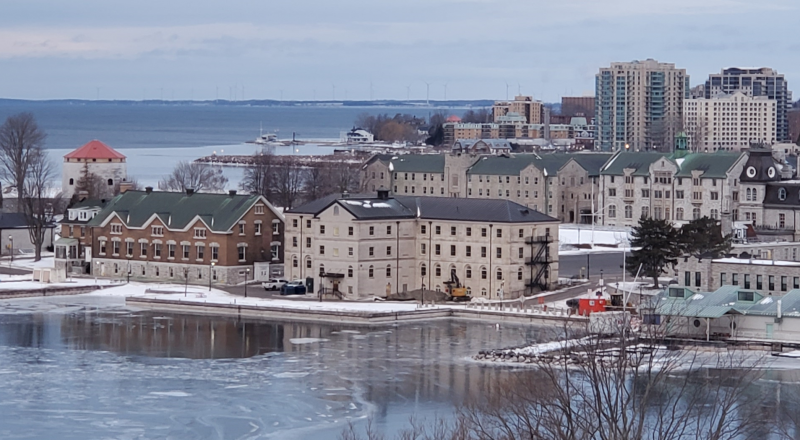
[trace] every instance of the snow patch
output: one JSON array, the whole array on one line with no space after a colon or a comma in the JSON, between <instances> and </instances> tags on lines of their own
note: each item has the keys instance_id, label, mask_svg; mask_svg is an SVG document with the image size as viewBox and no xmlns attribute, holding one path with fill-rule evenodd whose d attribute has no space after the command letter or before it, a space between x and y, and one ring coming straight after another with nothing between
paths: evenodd
<instances>
[{"instance_id":1,"label":"snow patch","mask_svg":"<svg viewBox=\"0 0 800 440\"><path fill-rule=\"evenodd\" d=\"M330 341L328 340L330 339L319 338L294 338L290 339L291 343L296 345L317 343Z\"/></svg>"},{"instance_id":2,"label":"snow patch","mask_svg":"<svg viewBox=\"0 0 800 440\"><path fill-rule=\"evenodd\" d=\"M151 392L148 394L153 395L159 396L174 397L188 397L193 395L182 391L166 391L164 392Z\"/></svg>"},{"instance_id":3,"label":"snow patch","mask_svg":"<svg viewBox=\"0 0 800 440\"><path fill-rule=\"evenodd\" d=\"M284 372L282 373L278 373L273 375L274 377L281 378L300 378L308 376L310 374L307 372Z\"/></svg>"},{"instance_id":4,"label":"snow patch","mask_svg":"<svg viewBox=\"0 0 800 440\"><path fill-rule=\"evenodd\" d=\"M765 297L758 303L764 305L766 304L769 304L773 302L773 298L771 297Z\"/></svg>"}]
</instances>

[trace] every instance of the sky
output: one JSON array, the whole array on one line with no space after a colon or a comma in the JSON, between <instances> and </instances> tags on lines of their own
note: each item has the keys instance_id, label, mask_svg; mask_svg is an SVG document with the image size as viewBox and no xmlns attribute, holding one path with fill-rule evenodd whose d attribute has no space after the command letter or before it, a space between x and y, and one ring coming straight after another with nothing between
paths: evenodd
<instances>
[{"instance_id":1,"label":"sky","mask_svg":"<svg viewBox=\"0 0 800 440\"><path fill-rule=\"evenodd\" d=\"M594 93L594 74L612 62L652 58L687 69L693 86L725 67L771 67L786 75L790 88L800 81L800 57L794 56L800 47L795 30L800 3L796 0L470 0L268 0L184 1L160 0L112 1L104 0L0 0L0 97L23 99L284 99L288 100L445 99L504 99L520 92L548 102Z\"/></svg>"}]
</instances>

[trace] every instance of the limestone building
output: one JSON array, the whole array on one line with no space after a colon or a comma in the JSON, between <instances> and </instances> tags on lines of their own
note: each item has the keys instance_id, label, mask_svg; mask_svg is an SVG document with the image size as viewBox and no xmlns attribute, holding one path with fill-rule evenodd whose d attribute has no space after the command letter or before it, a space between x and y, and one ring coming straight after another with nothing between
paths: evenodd
<instances>
[{"instance_id":1,"label":"limestone building","mask_svg":"<svg viewBox=\"0 0 800 440\"><path fill-rule=\"evenodd\" d=\"M730 95L719 94L709 98L697 98L685 100L684 105L685 130L691 150L712 152L717 150L738 151L753 144L773 144L776 139L776 117L777 101L763 96L751 97L739 91Z\"/></svg>"},{"instance_id":2,"label":"limestone building","mask_svg":"<svg viewBox=\"0 0 800 440\"><path fill-rule=\"evenodd\" d=\"M508 298L551 288L557 281L558 268L557 253L558 223L556 219L507 200L483 200L448 197L391 196L387 190L379 190L376 195L334 195L314 201L286 212L286 276L295 279L313 278L315 292L330 293L348 298L384 297L390 294L427 290L446 290L446 283L453 273L473 296L496 299L502 290L504 297Z\"/></svg>"},{"instance_id":3,"label":"limestone building","mask_svg":"<svg viewBox=\"0 0 800 440\"><path fill-rule=\"evenodd\" d=\"M100 198L109 197L118 192L120 183L127 180L127 170L126 157L101 141L93 140L64 156L64 161L62 167L62 194L67 199L73 196L82 182L86 182L86 175L97 176L87 184L92 188L83 188L83 190L90 192L92 197Z\"/></svg>"}]
</instances>

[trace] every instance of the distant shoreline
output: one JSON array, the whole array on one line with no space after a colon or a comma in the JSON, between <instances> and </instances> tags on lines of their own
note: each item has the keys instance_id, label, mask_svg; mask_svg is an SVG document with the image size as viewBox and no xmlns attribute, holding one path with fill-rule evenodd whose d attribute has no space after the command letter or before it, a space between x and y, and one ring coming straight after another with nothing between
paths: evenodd
<instances>
[{"instance_id":1,"label":"distant shoreline","mask_svg":"<svg viewBox=\"0 0 800 440\"><path fill-rule=\"evenodd\" d=\"M233 101L220 99L216 100L95 100L73 99L35 100L0 98L0 105L11 104L18 105L23 103L35 105L39 104L88 105L109 105L138 106L142 105L169 106L189 105L196 106L226 106L249 107L312 107L323 108L384 107L429 108L433 109L440 108L476 108L491 107L495 100L450 100L446 101L404 100L355 100L317 101L273 100L268 99L262 100L237 100Z\"/></svg>"}]
</instances>

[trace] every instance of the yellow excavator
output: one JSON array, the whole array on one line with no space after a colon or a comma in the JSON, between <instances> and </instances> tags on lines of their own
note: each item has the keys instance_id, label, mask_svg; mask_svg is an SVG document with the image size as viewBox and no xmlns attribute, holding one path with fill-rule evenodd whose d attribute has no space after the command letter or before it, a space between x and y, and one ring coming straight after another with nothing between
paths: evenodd
<instances>
[{"instance_id":1,"label":"yellow excavator","mask_svg":"<svg viewBox=\"0 0 800 440\"><path fill-rule=\"evenodd\" d=\"M467 293L467 288L463 286L460 282L459 278L457 277L455 269L451 269L450 280L443 283L448 287L446 289L449 296L447 301L454 301L459 302L470 301L471 297Z\"/></svg>"}]
</instances>

